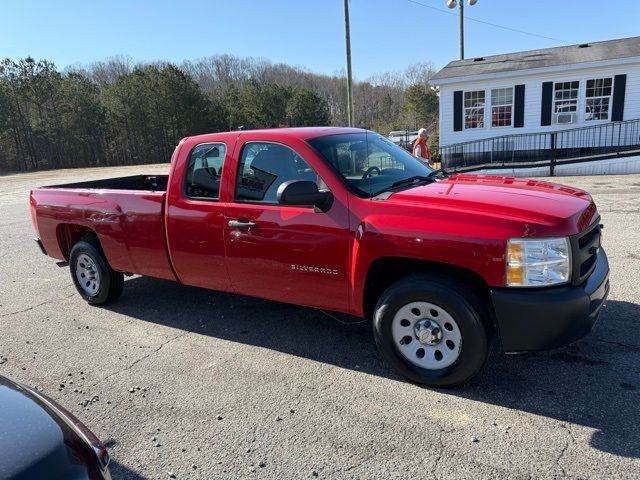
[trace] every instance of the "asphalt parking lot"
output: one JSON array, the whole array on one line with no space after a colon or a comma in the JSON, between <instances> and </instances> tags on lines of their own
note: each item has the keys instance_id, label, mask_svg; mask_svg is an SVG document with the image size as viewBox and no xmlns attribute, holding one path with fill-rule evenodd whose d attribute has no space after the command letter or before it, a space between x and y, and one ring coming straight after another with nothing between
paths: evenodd
<instances>
[{"instance_id":1,"label":"asphalt parking lot","mask_svg":"<svg viewBox=\"0 0 640 480\"><path fill-rule=\"evenodd\" d=\"M376 351L368 324L343 317L332 318L317 310L198 289L149 278L129 277L122 298L105 308L90 307L76 293L67 270L41 254L31 239L34 235L28 211L28 190L34 186L145 172L162 172L167 166L58 171L0 177L0 374L39 388L77 415L110 446L114 479L215 478L300 478L419 479L640 478L640 175L558 178L560 182L590 190L597 203L605 226L603 244L610 258L612 291L607 305L592 334L574 345L556 351L516 356L494 355L484 373L470 384L453 390L426 389L406 382L382 363Z\"/></svg>"}]
</instances>

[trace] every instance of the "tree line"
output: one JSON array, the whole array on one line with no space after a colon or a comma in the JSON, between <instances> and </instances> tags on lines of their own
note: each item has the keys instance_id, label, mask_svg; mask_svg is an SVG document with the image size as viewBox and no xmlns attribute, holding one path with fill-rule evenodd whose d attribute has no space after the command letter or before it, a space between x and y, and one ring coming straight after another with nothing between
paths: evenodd
<instances>
[{"instance_id":1,"label":"tree line","mask_svg":"<svg viewBox=\"0 0 640 480\"><path fill-rule=\"evenodd\" d=\"M345 75L321 75L284 64L274 64L266 60L219 55L178 65L166 62L135 64L127 57L116 57L86 66L75 66L62 71L49 61L30 58L18 60L5 59L0 62L0 172L76 167L168 162L176 143L183 137L203 133L237 129L241 125L257 128L321 125L347 125L347 97ZM402 72L384 73L354 84L355 123L359 127L372 129L386 135L390 130L425 127L437 134L438 99L427 83L434 70L428 64L417 64Z\"/></svg>"}]
</instances>

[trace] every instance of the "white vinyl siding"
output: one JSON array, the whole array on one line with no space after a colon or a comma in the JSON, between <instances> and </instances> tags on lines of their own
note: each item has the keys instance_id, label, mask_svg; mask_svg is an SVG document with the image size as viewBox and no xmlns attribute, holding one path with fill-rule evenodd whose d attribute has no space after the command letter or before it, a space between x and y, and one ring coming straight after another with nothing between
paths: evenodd
<instances>
[{"instance_id":1,"label":"white vinyl siding","mask_svg":"<svg viewBox=\"0 0 640 480\"><path fill-rule=\"evenodd\" d=\"M588 80L607 78L626 73L626 89L624 107L624 120L640 118L640 62L580 69L578 66L568 66L562 71L535 72L531 74L523 74L519 71L505 73L502 77L461 83L447 83L440 86L440 145L444 146L464 142L505 135L544 132L574 128L593 124L599 121L586 121L586 85ZM521 84L525 85L524 114L524 126L520 128L509 127L493 128L472 128L454 132L453 127L453 91L470 91L485 90L485 97L490 101L491 89L511 88ZM576 121L572 124L540 126L542 82L565 82L568 81L579 81ZM484 125L491 126L491 108L489 103L485 109ZM612 96L609 106L609 119L611 110Z\"/></svg>"}]
</instances>

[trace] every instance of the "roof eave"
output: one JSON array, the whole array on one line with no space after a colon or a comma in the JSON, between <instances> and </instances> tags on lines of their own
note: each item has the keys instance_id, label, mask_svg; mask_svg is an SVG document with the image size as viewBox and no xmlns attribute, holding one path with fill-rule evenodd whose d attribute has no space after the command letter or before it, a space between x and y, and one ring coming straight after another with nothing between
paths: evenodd
<instances>
[{"instance_id":1,"label":"roof eave","mask_svg":"<svg viewBox=\"0 0 640 480\"><path fill-rule=\"evenodd\" d=\"M473 81L521 76L535 75L543 72L548 73L593 68L640 63L640 56L627 57L603 60L586 62L548 66L543 67L519 70L510 70L498 72L456 76L443 78L438 78L438 74L434 75L430 80L433 84L438 86ZM448 68L444 67L439 73Z\"/></svg>"}]
</instances>

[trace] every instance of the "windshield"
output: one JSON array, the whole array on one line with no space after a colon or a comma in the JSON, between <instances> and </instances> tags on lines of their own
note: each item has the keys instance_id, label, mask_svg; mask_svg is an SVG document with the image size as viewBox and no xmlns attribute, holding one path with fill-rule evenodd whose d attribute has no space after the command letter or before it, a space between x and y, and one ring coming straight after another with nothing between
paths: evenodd
<instances>
[{"instance_id":1,"label":"windshield","mask_svg":"<svg viewBox=\"0 0 640 480\"><path fill-rule=\"evenodd\" d=\"M369 197L393 188L403 181L416 177L428 176L433 170L403 149L381 135L371 132L340 134L324 136L309 140L308 143L345 179L347 183L356 194L363 197Z\"/></svg>"}]
</instances>

